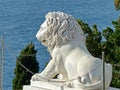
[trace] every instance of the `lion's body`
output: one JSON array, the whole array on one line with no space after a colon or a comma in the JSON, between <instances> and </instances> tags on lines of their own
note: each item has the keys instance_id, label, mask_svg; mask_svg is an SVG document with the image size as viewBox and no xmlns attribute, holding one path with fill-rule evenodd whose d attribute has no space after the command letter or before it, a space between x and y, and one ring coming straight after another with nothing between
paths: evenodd
<instances>
[{"instance_id":1,"label":"lion's body","mask_svg":"<svg viewBox=\"0 0 120 90\"><path fill-rule=\"evenodd\" d=\"M85 38L82 30L73 17L63 13L59 12L51 12L47 14L46 19L46 20L42 25L36 36L38 40L40 40L44 46L45 45L47 47L52 57L52 61L51 59L47 66L39 75L49 80L53 78L56 74L61 74L63 75L63 79L69 81L68 86L75 87L91 89L98 89L102 88L103 74L102 64L102 60L98 58L93 57L89 52L86 47L85 42ZM106 88L108 88L111 81L112 75L112 68L110 64L105 64L105 73L106 71L105 77L106 85L105 83ZM42 80L42 79L35 76L34 77L33 75L32 80ZM60 19L61 21L61 22L59 21Z\"/></svg>"}]
</instances>

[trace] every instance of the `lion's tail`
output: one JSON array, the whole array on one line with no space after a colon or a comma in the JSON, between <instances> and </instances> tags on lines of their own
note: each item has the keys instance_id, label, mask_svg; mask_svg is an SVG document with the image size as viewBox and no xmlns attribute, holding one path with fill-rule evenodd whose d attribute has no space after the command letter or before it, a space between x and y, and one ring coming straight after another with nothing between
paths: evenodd
<instances>
[{"instance_id":1,"label":"lion's tail","mask_svg":"<svg viewBox=\"0 0 120 90\"><path fill-rule=\"evenodd\" d=\"M89 90L89 89L93 90L103 88L100 86L103 86L103 78L101 77L99 81L94 84L88 84L90 85L87 84L79 83L78 86L79 87L83 89L85 89Z\"/></svg>"}]
</instances>

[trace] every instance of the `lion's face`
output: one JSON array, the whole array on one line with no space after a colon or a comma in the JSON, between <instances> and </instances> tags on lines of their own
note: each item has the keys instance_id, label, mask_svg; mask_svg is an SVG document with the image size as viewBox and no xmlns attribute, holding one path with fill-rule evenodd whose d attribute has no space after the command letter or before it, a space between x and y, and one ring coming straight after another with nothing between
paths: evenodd
<instances>
[{"instance_id":1,"label":"lion's face","mask_svg":"<svg viewBox=\"0 0 120 90\"><path fill-rule=\"evenodd\" d=\"M44 22L41 26L39 30L36 35L37 39L42 42L43 45L47 46L47 25L45 20Z\"/></svg>"}]
</instances>

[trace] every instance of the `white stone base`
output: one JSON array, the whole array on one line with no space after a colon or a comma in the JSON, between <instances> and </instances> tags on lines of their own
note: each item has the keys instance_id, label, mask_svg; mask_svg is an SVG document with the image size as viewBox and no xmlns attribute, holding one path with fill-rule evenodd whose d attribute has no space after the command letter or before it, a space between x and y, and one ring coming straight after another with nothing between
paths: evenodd
<instances>
[{"instance_id":1,"label":"white stone base","mask_svg":"<svg viewBox=\"0 0 120 90\"><path fill-rule=\"evenodd\" d=\"M64 89L60 88L62 89L48 89L49 85L48 87L47 84L45 88L40 87L42 88L38 87L36 87L28 85L24 85L23 90L80 90L81 89L77 89L73 88L75 89L71 89L65 88L67 89L63 88ZM120 89L114 88L109 87L111 88L107 89L108 90L120 90ZM46 88L47 86L47 89Z\"/></svg>"},{"instance_id":2,"label":"white stone base","mask_svg":"<svg viewBox=\"0 0 120 90\"><path fill-rule=\"evenodd\" d=\"M71 88L65 87L63 86L63 82L62 81L56 82L54 79L54 82L49 82L35 81L31 81L31 85L25 85L23 86L23 90L81 90L83 89L75 88ZM120 89L109 87L111 88L105 89L108 90L120 90Z\"/></svg>"}]
</instances>

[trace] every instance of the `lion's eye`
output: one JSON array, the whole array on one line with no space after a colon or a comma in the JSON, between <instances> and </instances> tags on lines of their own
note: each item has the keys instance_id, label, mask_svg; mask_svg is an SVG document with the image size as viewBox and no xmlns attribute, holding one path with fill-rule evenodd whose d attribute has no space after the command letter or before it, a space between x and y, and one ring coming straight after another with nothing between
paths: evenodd
<instances>
[{"instance_id":1,"label":"lion's eye","mask_svg":"<svg viewBox=\"0 0 120 90\"><path fill-rule=\"evenodd\" d=\"M41 31L46 29L46 27L41 27Z\"/></svg>"}]
</instances>

